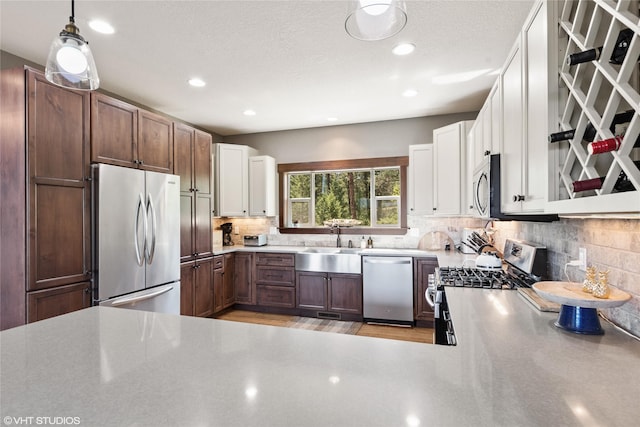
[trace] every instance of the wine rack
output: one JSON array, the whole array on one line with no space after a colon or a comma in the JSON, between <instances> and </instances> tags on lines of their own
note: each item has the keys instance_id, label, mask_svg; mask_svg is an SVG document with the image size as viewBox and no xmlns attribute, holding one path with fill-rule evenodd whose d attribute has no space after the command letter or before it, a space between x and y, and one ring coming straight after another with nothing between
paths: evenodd
<instances>
[{"instance_id":1,"label":"wine rack","mask_svg":"<svg viewBox=\"0 0 640 427\"><path fill-rule=\"evenodd\" d=\"M557 159L552 169L548 208L560 212L640 212L640 170L634 160L640 160L640 148L634 148L634 144L640 135L640 93L639 89L640 25L638 0L564 0L556 2L559 17L558 28L558 131L575 130L573 138L549 146L550 158ZM618 150L599 154L589 154L588 138L584 139L585 132L592 125L596 131L595 141L624 134L624 139ZM631 41L621 64L610 63L621 30L633 30ZM574 65L567 64L569 55L602 46L599 59ZM600 189L581 192L573 192L573 182L591 179L604 177ZM615 187L622 171L636 190L618 193ZM630 121L612 127L614 116L618 113L630 110L634 112Z\"/></svg>"}]
</instances>

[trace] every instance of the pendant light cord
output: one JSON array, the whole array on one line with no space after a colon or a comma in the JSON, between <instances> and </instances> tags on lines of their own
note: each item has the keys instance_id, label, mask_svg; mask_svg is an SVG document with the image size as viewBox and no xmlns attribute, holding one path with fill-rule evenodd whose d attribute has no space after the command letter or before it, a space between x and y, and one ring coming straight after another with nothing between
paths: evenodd
<instances>
[{"instance_id":1,"label":"pendant light cord","mask_svg":"<svg viewBox=\"0 0 640 427\"><path fill-rule=\"evenodd\" d=\"M71 17L70 17L72 22L75 22L74 17L75 19L75 4L74 0L71 0Z\"/></svg>"}]
</instances>

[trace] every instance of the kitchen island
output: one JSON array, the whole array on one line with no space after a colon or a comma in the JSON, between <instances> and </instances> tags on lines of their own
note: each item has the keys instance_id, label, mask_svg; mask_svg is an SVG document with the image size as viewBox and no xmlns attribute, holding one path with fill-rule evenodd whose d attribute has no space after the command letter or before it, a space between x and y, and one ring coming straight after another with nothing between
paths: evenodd
<instances>
[{"instance_id":1,"label":"kitchen island","mask_svg":"<svg viewBox=\"0 0 640 427\"><path fill-rule=\"evenodd\" d=\"M66 417L80 425L197 426L501 426L584 425L635 426L640 419L640 342L604 323L604 336L582 336L566 332L552 326L557 314L538 312L514 291L446 288L459 345L450 347L181 316L102 307L94 307L1 332L1 416L6 426L31 417Z\"/></svg>"}]
</instances>

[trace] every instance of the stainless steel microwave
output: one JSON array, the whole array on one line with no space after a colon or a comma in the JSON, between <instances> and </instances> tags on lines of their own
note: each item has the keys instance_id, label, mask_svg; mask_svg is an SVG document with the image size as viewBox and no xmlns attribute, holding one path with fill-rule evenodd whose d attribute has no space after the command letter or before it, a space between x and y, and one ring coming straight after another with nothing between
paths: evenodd
<instances>
[{"instance_id":1,"label":"stainless steel microwave","mask_svg":"<svg viewBox=\"0 0 640 427\"><path fill-rule=\"evenodd\" d=\"M500 165L501 159L499 154L492 154L485 157L479 167L474 171L472 188L473 194L473 204L474 216L487 219L548 222L558 220L558 216L553 214L527 215L529 214L517 215L513 215L503 214L501 210L501 176Z\"/></svg>"}]
</instances>

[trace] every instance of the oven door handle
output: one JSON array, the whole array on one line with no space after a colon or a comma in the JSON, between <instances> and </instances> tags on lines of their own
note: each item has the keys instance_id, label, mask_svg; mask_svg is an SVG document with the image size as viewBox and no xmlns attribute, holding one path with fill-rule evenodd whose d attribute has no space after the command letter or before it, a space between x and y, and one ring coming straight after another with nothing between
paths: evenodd
<instances>
[{"instance_id":1,"label":"oven door handle","mask_svg":"<svg viewBox=\"0 0 640 427\"><path fill-rule=\"evenodd\" d=\"M425 298L427 302L431 307L432 309L435 307L435 303L432 297L431 296L431 291L435 291L435 278L434 274L429 274L428 277L428 285L426 290L425 291Z\"/></svg>"}]
</instances>

